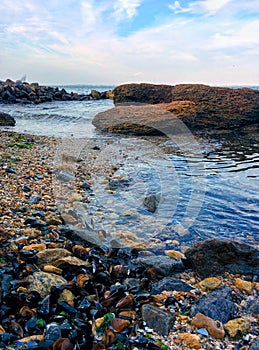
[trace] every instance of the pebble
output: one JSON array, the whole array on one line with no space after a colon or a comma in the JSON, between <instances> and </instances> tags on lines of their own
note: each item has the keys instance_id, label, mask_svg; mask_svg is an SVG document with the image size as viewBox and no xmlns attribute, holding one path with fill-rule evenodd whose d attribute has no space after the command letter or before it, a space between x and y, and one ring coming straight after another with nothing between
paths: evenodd
<instances>
[{"instance_id":1,"label":"pebble","mask_svg":"<svg viewBox=\"0 0 259 350\"><path fill-rule=\"evenodd\" d=\"M199 349L201 348L200 337L197 335L189 333L182 333L179 335L179 339L182 340L185 345L188 346L193 349Z\"/></svg>"},{"instance_id":2,"label":"pebble","mask_svg":"<svg viewBox=\"0 0 259 350\"><path fill-rule=\"evenodd\" d=\"M249 322L243 318L235 318L237 319L229 320L225 325L224 323L224 327L227 332L230 336L230 337L234 338L239 335L240 336L244 335L244 334L248 333L250 325L250 322Z\"/></svg>"},{"instance_id":3,"label":"pebble","mask_svg":"<svg viewBox=\"0 0 259 350\"><path fill-rule=\"evenodd\" d=\"M216 321L200 313L199 313L192 319L191 324L191 325L197 328L206 328L208 331L211 337L216 338L220 338L218 339L224 338L225 334L224 328L222 323L220 321Z\"/></svg>"},{"instance_id":4,"label":"pebble","mask_svg":"<svg viewBox=\"0 0 259 350\"><path fill-rule=\"evenodd\" d=\"M248 293L248 294L252 294L253 288L252 283L248 281L242 280L241 278L237 278L235 282L235 286L242 291Z\"/></svg>"}]
</instances>

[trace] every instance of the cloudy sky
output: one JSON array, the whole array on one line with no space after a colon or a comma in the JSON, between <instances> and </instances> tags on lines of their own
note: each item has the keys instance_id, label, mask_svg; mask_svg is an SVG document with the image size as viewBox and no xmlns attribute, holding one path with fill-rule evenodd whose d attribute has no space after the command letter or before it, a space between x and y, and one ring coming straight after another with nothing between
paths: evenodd
<instances>
[{"instance_id":1,"label":"cloudy sky","mask_svg":"<svg viewBox=\"0 0 259 350\"><path fill-rule=\"evenodd\" d=\"M198 1L180 0L25 0L9 0L0 2L0 79L4 80L8 77L15 80L26 74L28 82L38 81L43 84L110 84L115 85L128 82L179 83L206 83L212 85L259 85L259 0L202 0Z\"/></svg>"}]
</instances>

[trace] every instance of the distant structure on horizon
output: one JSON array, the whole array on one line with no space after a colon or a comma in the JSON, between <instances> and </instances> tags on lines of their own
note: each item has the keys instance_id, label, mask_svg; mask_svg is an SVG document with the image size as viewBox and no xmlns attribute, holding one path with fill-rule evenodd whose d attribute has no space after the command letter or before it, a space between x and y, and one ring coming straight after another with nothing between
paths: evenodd
<instances>
[{"instance_id":1,"label":"distant structure on horizon","mask_svg":"<svg viewBox=\"0 0 259 350\"><path fill-rule=\"evenodd\" d=\"M22 76L20 80L21 82L25 82L26 80L26 74Z\"/></svg>"}]
</instances>

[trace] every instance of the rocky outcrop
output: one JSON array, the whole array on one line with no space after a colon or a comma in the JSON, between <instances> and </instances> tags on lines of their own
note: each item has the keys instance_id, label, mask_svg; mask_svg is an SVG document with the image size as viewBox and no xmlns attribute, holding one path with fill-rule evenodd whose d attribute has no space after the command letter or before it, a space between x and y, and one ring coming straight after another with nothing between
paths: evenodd
<instances>
[{"instance_id":1,"label":"rocky outcrop","mask_svg":"<svg viewBox=\"0 0 259 350\"><path fill-rule=\"evenodd\" d=\"M204 277L219 275L225 272L229 272L233 274L255 275L259 275L259 250L247 244L230 240L225 240L209 239L196 244L192 247L185 251L185 255L187 259L191 264L192 268L197 272L199 276Z\"/></svg>"},{"instance_id":2,"label":"rocky outcrop","mask_svg":"<svg viewBox=\"0 0 259 350\"><path fill-rule=\"evenodd\" d=\"M0 81L0 102L11 103L31 103L36 104L44 102L59 101L78 101L98 99L107 99L111 97L111 92L109 91L99 92L93 89L90 94L80 94L72 92L68 93L64 88L60 89L57 87L52 87L41 85L38 83L33 83L23 82L19 80L15 82L9 79L5 81Z\"/></svg>"},{"instance_id":3,"label":"rocky outcrop","mask_svg":"<svg viewBox=\"0 0 259 350\"><path fill-rule=\"evenodd\" d=\"M173 86L165 85L139 84L127 84L116 87L113 91L114 102L117 107L110 112L99 115L94 119L94 124L98 129L108 131L124 133L141 134L151 134L150 128L146 129L142 127L153 123L156 128L160 129L162 120L164 126L166 122L171 123L171 114L163 114L163 110L168 111L185 123L186 126L192 131L222 129L234 129L253 124L258 123L259 119L259 91L247 88L232 89L232 88L215 87L199 84L182 84ZM147 113L147 104L155 104L160 110L157 116ZM140 116L136 111L136 107L141 108L142 105L144 109ZM111 127L107 127L108 121Z\"/></svg>"},{"instance_id":4,"label":"rocky outcrop","mask_svg":"<svg viewBox=\"0 0 259 350\"><path fill-rule=\"evenodd\" d=\"M15 124L15 119L13 117L6 113L0 112L0 126L14 126Z\"/></svg>"}]
</instances>

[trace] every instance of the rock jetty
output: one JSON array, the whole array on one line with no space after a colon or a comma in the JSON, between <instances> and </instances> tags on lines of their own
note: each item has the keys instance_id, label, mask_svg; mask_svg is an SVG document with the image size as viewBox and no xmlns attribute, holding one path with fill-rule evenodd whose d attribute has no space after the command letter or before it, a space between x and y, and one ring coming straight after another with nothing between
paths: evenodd
<instances>
[{"instance_id":1,"label":"rock jetty","mask_svg":"<svg viewBox=\"0 0 259 350\"><path fill-rule=\"evenodd\" d=\"M45 102L58 101L77 101L90 100L107 99L111 97L111 92L109 91L100 92L93 89L90 94L79 94L74 92L68 93L64 88L60 89L57 87L53 87L41 85L38 83L32 83L24 82L19 80L14 82L10 79L6 79L6 81L0 81L0 103L28 103L37 104Z\"/></svg>"},{"instance_id":2,"label":"rock jetty","mask_svg":"<svg viewBox=\"0 0 259 350\"><path fill-rule=\"evenodd\" d=\"M182 84L173 86L167 85L144 84L126 84L116 87L113 91L114 96L115 110L97 115L93 122L96 127L101 130L106 131L137 134L150 134L150 128L145 132L142 125L154 125L155 130L160 123L171 123L171 118L176 117L183 121L188 128L192 131L225 129L231 130L240 128L244 126L258 124L259 118L259 91L248 88L236 88L215 87L199 84ZM141 123L139 117L139 113L136 113L136 107L141 108L151 104L157 107L156 116L145 111L141 115ZM107 128L107 118L111 126ZM172 113L165 114L164 110ZM157 133L154 129L152 133Z\"/></svg>"}]
</instances>

